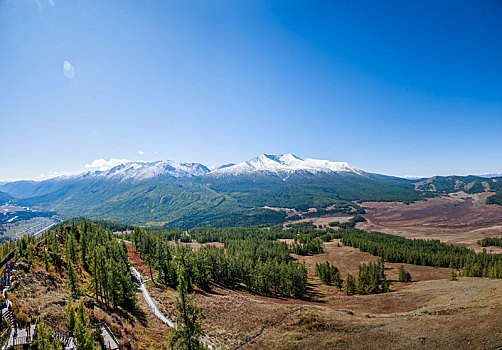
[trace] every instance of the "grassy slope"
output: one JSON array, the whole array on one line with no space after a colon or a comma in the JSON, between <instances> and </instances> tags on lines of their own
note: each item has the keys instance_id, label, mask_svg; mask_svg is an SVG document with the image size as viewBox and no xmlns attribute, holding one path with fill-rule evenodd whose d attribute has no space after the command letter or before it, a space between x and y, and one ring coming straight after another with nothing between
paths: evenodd
<instances>
[{"instance_id":1,"label":"grassy slope","mask_svg":"<svg viewBox=\"0 0 502 350\"><path fill-rule=\"evenodd\" d=\"M485 178L477 176L437 176L426 180L420 181L416 184L418 189L424 191L434 191L441 193L449 193L461 191L461 190L471 194L483 192L487 190L494 191L502 191L502 177L496 178Z\"/></svg>"}]
</instances>

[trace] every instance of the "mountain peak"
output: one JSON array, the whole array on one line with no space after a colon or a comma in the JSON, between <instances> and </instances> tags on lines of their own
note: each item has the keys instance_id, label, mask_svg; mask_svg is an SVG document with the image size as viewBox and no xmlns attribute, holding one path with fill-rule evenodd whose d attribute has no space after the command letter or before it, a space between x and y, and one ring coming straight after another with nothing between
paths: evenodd
<instances>
[{"instance_id":1,"label":"mountain peak","mask_svg":"<svg viewBox=\"0 0 502 350\"><path fill-rule=\"evenodd\" d=\"M210 171L207 167L199 163L184 163L168 160L159 160L161 161L147 162L141 161L124 163L116 166L108 170L102 171L93 171L84 173L76 176L77 177L98 177L122 181L125 180L143 180L160 176L165 176L177 178L198 176L206 174Z\"/></svg>"},{"instance_id":2,"label":"mountain peak","mask_svg":"<svg viewBox=\"0 0 502 350\"><path fill-rule=\"evenodd\" d=\"M360 175L364 173L355 167L346 162L333 162L328 160L312 159L311 158L303 159L293 154L283 154L277 155L263 154L259 156L238 164L214 170L210 174L218 176L232 175L249 174L259 172L270 173L274 173L282 177L287 176L295 172L299 171L311 173L338 173L342 172L349 173L354 173Z\"/></svg>"}]
</instances>

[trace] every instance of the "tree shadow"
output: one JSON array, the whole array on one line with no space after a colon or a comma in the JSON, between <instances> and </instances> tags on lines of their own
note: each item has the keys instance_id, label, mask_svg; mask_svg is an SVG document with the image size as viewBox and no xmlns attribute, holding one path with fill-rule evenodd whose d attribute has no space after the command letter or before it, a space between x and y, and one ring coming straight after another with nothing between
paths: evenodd
<instances>
[{"instance_id":1,"label":"tree shadow","mask_svg":"<svg viewBox=\"0 0 502 350\"><path fill-rule=\"evenodd\" d=\"M307 283L306 289L306 293L305 294L301 299L307 301L322 303L323 303L327 302L319 298L323 296L323 294L315 290L315 289L311 283Z\"/></svg>"},{"instance_id":2,"label":"tree shadow","mask_svg":"<svg viewBox=\"0 0 502 350\"><path fill-rule=\"evenodd\" d=\"M145 312L139 308L138 303L131 304L126 307L126 309L118 308L113 308L106 305L101 302L96 302L96 305L100 308L107 314L111 314L113 313L125 319L134 321L135 318L143 327L148 327L147 317ZM138 298L142 298L141 294Z\"/></svg>"},{"instance_id":3,"label":"tree shadow","mask_svg":"<svg viewBox=\"0 0 502 350\"><path fill-rule=\"evenodd\" d=\"M147 320L146 313L142 310L136 305L131 311L131 313L139 322L142 326L146 328L148 326L147 324Z\"/></svg>"}]
</instances>

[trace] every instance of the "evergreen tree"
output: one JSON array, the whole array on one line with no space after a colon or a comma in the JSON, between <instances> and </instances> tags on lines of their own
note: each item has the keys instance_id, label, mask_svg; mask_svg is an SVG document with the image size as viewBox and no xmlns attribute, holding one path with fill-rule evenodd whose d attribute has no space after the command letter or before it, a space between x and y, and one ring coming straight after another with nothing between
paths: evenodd
<instances>
[{"instance_id":1,"label":"evergreen tree","mask_svg":"<svg viewBox=\"0 0 502 350\"><path fill-rule=\"evenodd\" d=\"M356 287L355 284L353 276L351 274L347 273L346 279L345 279L343 287L344 291L347 295L353 295L355 292Z\"/></svg>"},{"instance_id":2,"label":"evergreen tree","mask_svg":"<svg viewBox=\"0 0 502 350\"><path fill-rule=\"evenodd\" d=\"M341 286L341 280L340 273L337 267L335 266L330 265L328 261L325 262L320 264L316 263L316 273L319 277L323 283L329 284L333 283L339 287Z\"/></svg>"},{"instance_id":3,"label":"evergreen tree","mask_svg":"<svg viewBox=\"0 0 502 350\"><path fill-rule=\"evenodd\" d=\"M412 279L411 274L407 271L405 270L403 265L401 265L398 271L399 273L399 275L398 280L401 282L410 282Z\"/></svg>"},{"instance_id":4,"label":"evergreen tree","mask_svg":"<svg viewBox=\"0 0 502 350\"><path fill-rule=\"evenodd\" d=\"M69 296L69 300L67 305L66 307L66 311L68 327L69 330L72 335L75 330L76 322L76 315L75 310L71 296Z\"/></svg>"},{"instance_id":5,"label":"evergreen tree","mask_svg":"<svg viewBox=\"0 0 502 350\"><path fill-rule=\"evenodd\" d=\"M450 269L449 278L450 281L457 281L458 279L457 280L457 275L454 270L455 269Z\"/></svg>"},{"instance_id":6,"label":"evergreen tree","mask_svg":"<svg viewBox=\"0 0 502 350\"><path fill-rule=\"evenodd\" d=\"M72 264L70 260L68 258L67 263L67 277L70 290L72 295L78 296L78 278Z\"/></svg>"},{"instance_id":7,"label":"evergreen tree","mask_svg":"<svg viewBox=\"0 0 502 350\"><path fill-rule=\"evenodd\" d=\"M202 310L196 306L194 299L194 294L190 295L187 295L187 284L185 280L185 273L183 270L183 266L180 266L178 272L178 285L177 289L178 295L175 303L176 315L176 327L172 328L169 340L169 345L172 349L189 350L194 350L203 349L206 347L201 343L200 338L203 336L202 323L204 316Z\"/></svg>"},{"instance_id":8,"label":"evergreen tree","mask_svg":"<svg viewBox=\"0 0 502 350\"><path fill-rule=\"evenodd\" d=\"M76 342L76 350L96 350L95 339L94 335L89 328L89 318L86 310L84 305L81 300L77 308L75 328L74 335Z\"/></svg>"},{"instance_id":9,"label":"evergreen tree","mask_svg":"<svg viewBox=\"0 0 502 350\"><path fill-rule=\"evenodd\" d=\"M357 286L355 288L357 293L375 293L386 292L390 289L388 283L386 280L384 263L381 258L378 263L374 263L370 262L367 264L362 263L359 267L355 285Z\"/></svg>"},{"instance_id":10,"label":"evergreen tree","mask_svg":"<svg viewBox=\"0 0 502 350\"><path fill-rule=\"evenodd\" d=\"M35 342L36 348L39 350L62 350L63 348L61 342L54 336L52 334L49 328L44 325L44 323L39 323L37 327L37 336Z\"/></svg>"}]
</instances>

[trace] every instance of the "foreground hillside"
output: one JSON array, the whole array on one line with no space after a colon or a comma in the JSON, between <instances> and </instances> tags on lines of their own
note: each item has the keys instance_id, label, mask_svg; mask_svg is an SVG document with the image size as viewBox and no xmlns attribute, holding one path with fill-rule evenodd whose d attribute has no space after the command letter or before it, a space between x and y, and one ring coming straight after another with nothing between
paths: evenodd
<instances>
[{"instance_id":1,"label":"foreground hillside","mask_svg":"<svg viewBox=\"0 0 502 350\"><path fill-rule=\"evenodd\" d=\"M498 329L502 323L502 280L461 277L456 281L449 281L450 269L403 264L413 277L413 282L398 282L398 270L401 264L386 263L386 274L391 286L391 293L348 295L333 285L324 285L314 271L316 263L329 261L340 269L342 277L348 273L356 275L360 263L377 262L376 257L344 245L339 241L323 243L323 253L304 255L291 254L293 258L306 264L308 276L308 291L305 298L295 299L287 297L258 294L244 289L233 289L217 284L206 290L196 289L197 304L204 309L205 316L204 329L214 345L220 349L377 349L386 348L455 349L496 348L502 345L502 337ZM146 286L165 315L173 315L175 293L173 289L163 284L150 281ZM132 245L128 245L129 255L133 265L145 275L149 275L149 264L142 260ZM201 245L190 243L196 249L200 249ZM154 269L154 275L160 272Z\"/></svg>"},{"instance_id":2,"label":"foreground hillside","mask_svg":"<svg viewBox=\"0 0 502 350\"><path fill-rule=\"evenodd\" d=\"M495 348L502 345L502 338L498 330L502 321L502 255L475 252L467 248L451 246L435 241L412 240L353 228L364 219L355 217L343 223L334 223L328 227L317 227L307 222L285 226L279 225L266 228L213 228L199 229L135 228L110 222L94 223L84 219L75 219L45 233L38 239L27 237L0 246L1 269L5 300L4 342L33 348L42 341L52 343L55 350L64 346L80 349L116 348L114 344L126 349L168 349L172 323L180 314L180 294L191 300L190 293L194 293L194 304L187 309L202 326L202 335L196 337L219 349L321 349L344 348L364 349L391 348ZM58 334L58 339L46 332L46 328ZM35 334L27 336L29 328Z\"/></svg>"}]
</instances>

